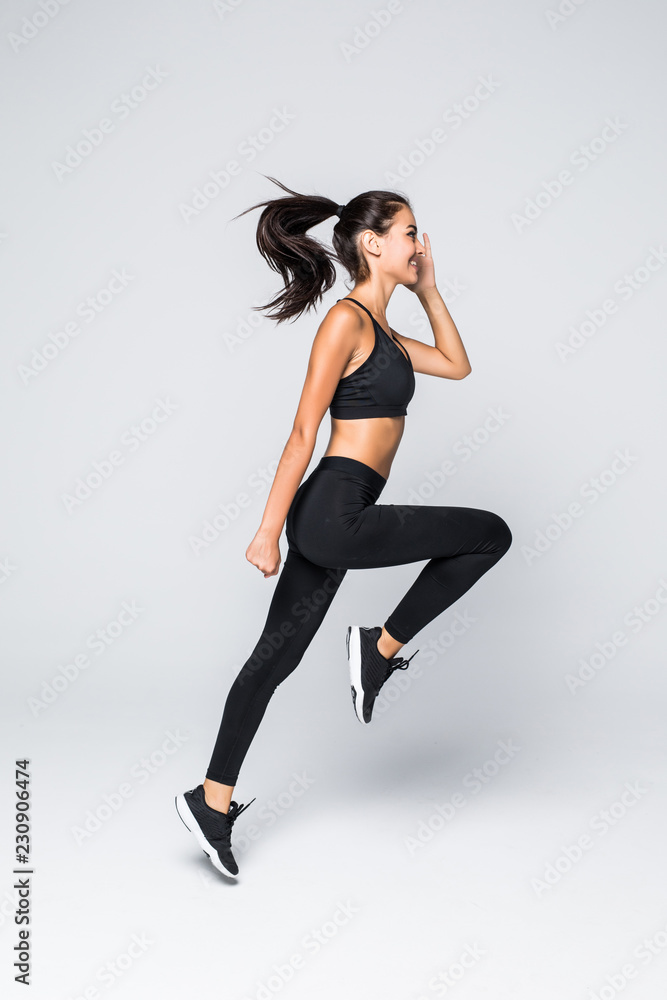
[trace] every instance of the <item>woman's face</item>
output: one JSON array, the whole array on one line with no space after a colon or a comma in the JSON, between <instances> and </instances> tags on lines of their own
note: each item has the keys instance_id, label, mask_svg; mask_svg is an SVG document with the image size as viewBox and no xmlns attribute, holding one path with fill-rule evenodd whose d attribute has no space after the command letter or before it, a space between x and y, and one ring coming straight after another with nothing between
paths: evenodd
<instances>
[{"instance_id":1,"label":"woman's face","mask_svg":"<svg viewBox=\"0 0 667 1000\"><path fill-rule=\"evenodd\" d=\"M424 252L425 248L418 238L416 222L412 211L406 206L402 206L394 218L393 224L384 238L379 238L379 244L381 248L381 255L380 260L383 271L391 274L396 279L397 283L409 285L416 283L418 279L418 270L416 264L417 255Z\"/></svg>"}]
</instances>

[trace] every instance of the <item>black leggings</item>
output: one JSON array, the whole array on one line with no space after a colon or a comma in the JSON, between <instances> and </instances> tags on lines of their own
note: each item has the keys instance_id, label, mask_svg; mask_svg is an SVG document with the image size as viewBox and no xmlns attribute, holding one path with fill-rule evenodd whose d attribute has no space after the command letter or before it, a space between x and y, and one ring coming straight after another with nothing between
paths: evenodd
<instances>
[{"instance_id":1,"label":"black leggings","mask_svg":"<svg viewBox=\"0 0 667 1000\"><path fill-rule=\"evenodd\" d=\"M287 556L277 581L262 634L229 691L206 778L235 786L241 765L276 687L296 668L322 622L348 569L376 568L429 560L383 625L393 638L404 644L464 594L509 548L513 537L503 518L489 511L467 507L379 504L375 503L387 480L365 463L344 456L325 456L298 488L286 517Z\"/></svg>"}]
</instances>

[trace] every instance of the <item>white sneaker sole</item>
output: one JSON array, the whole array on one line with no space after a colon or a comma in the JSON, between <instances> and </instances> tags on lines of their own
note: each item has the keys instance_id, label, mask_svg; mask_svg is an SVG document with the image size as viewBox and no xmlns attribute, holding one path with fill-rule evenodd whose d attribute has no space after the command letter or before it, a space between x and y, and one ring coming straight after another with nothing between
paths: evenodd
<instances>
[{"instance_id":1,"label":"white sneaker sole","mask_svg":"<svg viewBox=\"0 0 667 1000\"><path fill-rule=\"evenodd\" d=\"M361 663L360 626L348 626L346 641L350 673L350 681L353 692L353 702L355 713L362 724L367 725L363 717L363 711L364 693L361 680Z\"/></svg>"},{"instance_id":2,"label":"white sneaker sole","mask_svg":"<svg viewBox=\"0 0 667 1000\"><path fill-rule=\"evenodd\" d=\"M233 878L238 876L226 869L220 859L218 854L205 838L194 816L191 811L183 794L180 794L175 797L175 805L180 818L188 830L193 834L199 845L216 869L228 877Z\"/></svg>"}]
</instances>

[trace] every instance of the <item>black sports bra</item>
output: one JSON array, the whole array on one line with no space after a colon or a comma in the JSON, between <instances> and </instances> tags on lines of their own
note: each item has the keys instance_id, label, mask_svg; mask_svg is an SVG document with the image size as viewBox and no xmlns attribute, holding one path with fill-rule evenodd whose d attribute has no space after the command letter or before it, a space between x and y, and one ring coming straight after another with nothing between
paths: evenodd
<instances>
[{"instance_id":1,"label":"black sports bra","mask_svg":"<svg viewBox=\"0 0 667 1000\"><path fill-rule=\"evenodd\" d=\"M354 302L366 311L372 320L375 333L375 344L368 358L353 372L339 380L329 408L332 417L346 419L403 415L407 415L407 405L414 395L415 385L414 370L408 353L398 341L387 333L364 305L347 295L348 300Z\"/></svg>"}]
</instances>

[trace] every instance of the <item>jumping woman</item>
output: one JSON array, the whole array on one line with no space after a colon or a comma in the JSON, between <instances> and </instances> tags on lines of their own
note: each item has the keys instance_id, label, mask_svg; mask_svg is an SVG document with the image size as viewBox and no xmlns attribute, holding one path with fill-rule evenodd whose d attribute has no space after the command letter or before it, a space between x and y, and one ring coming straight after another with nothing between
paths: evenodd
<instances>
[{"instance_id":1,"label":"jumping woman","mask_svg":"<svg viewBox=\"0 0 667 1000\"><path fill-rule=\"evenodd\" d=\"M497 513L470 507L378 504L403 433L407 406L415 392L415 372L445 379L463 379L472 371L461 337L436 286L429 236L421 243L409 200L399 193L377 189L361 193L343 206L324 197L298 194L271 177L289 196L258 203L245 211L265 206L257 225L257 247L271 267L281 274L285 288L262 309L279 322L294 318L313 307L336 282L335 259L353 278L352 294L337 300L322 320L313 341L305 380L291 432L280 459L259 528L244 555L267 578L277 575L281 559L279 539L285 526L288 550L262 632L253 651L231 686L204 783L175 797L179 815L218 871L235 878L239 871L231 849L231 827L246 806L231 800L240 768L276 687L296 669L318 630L348 569L378 568L429 560L382 625L347 627L346 642L354 711L362 724L369 724L378 692L394 670L407 668L409 661L398 655L403 646L463 595L505 554L513 541L509 527ZM434 346L392 331L385 315L395 286L404 285L416 294L431 324ZM332 430L324 456L302 483L313 454L320 424L328 408ZM307 234L309 229L336 214L332 242L335 254Z\"/></svg>"}]
</instances>

